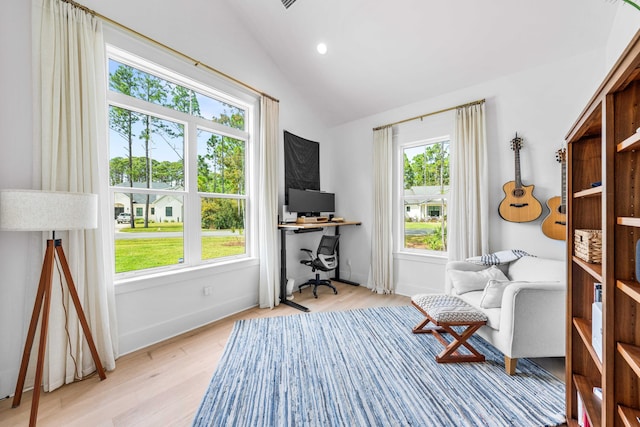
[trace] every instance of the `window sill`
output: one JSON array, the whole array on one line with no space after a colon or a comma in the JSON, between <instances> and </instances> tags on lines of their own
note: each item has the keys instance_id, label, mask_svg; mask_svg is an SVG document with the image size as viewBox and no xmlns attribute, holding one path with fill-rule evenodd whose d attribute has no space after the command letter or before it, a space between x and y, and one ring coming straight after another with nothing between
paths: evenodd
<instances>
[{"instance_id":1,"label":"window sill","mask_svg":"<svg viewBox=\"0 0 640 427\"><path fill-rule=\"evenodd\" d=\"M424 252L410 251L400 251L394 253L394 258L400 260L412 261L417 262L424 262L438 264L445 264L448 260L448 253L443 253L439 254L435 252L428 253Z\"/></svg>"},{"instance_id":2,"label":"window sill","mask_svg":"<svg viewBox=\"0 0 640 427\"><path fill-rule=\"evenodd\" d=\"M120 279L114 281L116 295L139 291L145 289L173 284L180 281L195 279L216 274L239 270L243 270L251 266L258 266L259 262L258 258L243 258L212 264L208 264L182 268L131 277Z\"/></svg>"}]
</instances>

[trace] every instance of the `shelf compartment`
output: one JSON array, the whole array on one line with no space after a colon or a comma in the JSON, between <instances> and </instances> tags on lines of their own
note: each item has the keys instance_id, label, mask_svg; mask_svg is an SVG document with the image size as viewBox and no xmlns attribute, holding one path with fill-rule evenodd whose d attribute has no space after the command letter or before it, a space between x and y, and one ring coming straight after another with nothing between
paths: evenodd
<instances>
[{"instance_id":1,"label":"shelf compartment","mask_svg":"<svg viewBox=\"0 0 640 427\"><path fill-rule=\"evenodd\" d=\"M632 217L618 217L617 220L617 224L619 225L635 227L640 227L640 218Z\"/></svg>"},{"instance_id":2,"label":"shelf compartment","mask_svg":"<svg viewBox=\"0 0 640 427\"><path fill-rule=\"evenodd\" d=\"M636 132L636 133L627 138L623 141L617 145L617 152L625 152L635 150L640 148L640 132Z\"/></svg>"},{"instance_id":3,"label":"shelf compartment","mask_svg":"<svg viewBox=\"0 0 640 427\"><path fill-rule=\"evenodd\" d=\"M574 193L573 197L575 198L594 197L598 197L602 195L602 186L597 186L599 187L595 187L579 191L575 193Z\"/></svg>"},{"instance_id":4,"label":"shelf compartment","mask_svg":"<svg viewBox=\"0 0 640 427\"><path fill-rule=\"evenodd\" d=\"M626 406L618 405L618 413L625 427L632 427L637 426L640 419L640 410L627 407Z\"/></svg>"},{"instance_id":5,"label":"shelf compartment","mask_svg":"<svg viewBox=\"0 0 640 427\"><path fill-rule=\"evenodd\" d=\"M585 271L591 275L598 283L603 283L602 270L602 265L598 264L588 263L580 258L573 256L573 262L577 264Z\"/></svg>"},{"instance_id":6,"label":"shelf compartment","mask_svg":"<svg viewBox=\"0 0 640 427\"><path fill-rule=\"evenodd\" d=\"M634 281L626 280L617 280L617 288L621 290L624 294L635 300L636 302L640 303L640 283Z\"/></svg>"},{"instance_id":7,"label":"shelf compartment","mask_svg":"<svg viewBox=\"0 0 640 427\"><path fill-rule=\"evenodd\" d=\"M593 393L593 386L599 386L599 384L595 384L586 377L579 375L574 375L573 378L577 390L582 399L585 411L592 427L602 427L602 400Z\"/></svg>"},{"instance_id":8,"label":"shelf compartment","mask_svg":"<svg viewBox=\"0 0 640 427\"><path fill-rule=\"evenodd\" d=\"M618 352L624 359L637 375L640 376L640 347L624 343L618 342L617 347Z\"/></svg>"},{"instance_id":9,"label":"shelf compartment","mask_svg":"<svg viewBox=\"0 0 640 427\"><path fill-rule=\"evenodd\" d=\"M591 322L585 319L575 317L573 319L573 323L583 342L588 352L596 366L601 376L603 370L601 361L594 349L592 343L592 329Z\"/></svg>"}]
</instances>

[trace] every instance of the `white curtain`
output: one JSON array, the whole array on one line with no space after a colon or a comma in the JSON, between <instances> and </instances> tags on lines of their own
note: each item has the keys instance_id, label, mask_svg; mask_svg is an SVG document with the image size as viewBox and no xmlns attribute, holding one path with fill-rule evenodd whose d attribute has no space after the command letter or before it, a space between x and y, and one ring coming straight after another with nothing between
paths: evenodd
<instances>
[{"instance_id":1,"label":"white curtain","mask_svg":"<svg viewBox=\"0 0 640 427\"><path fill-rule=\"evenodd\" d=\"M392 221L392 156L393 152L392 143L392 126L374 130L373 139L373 195L374 199L373 208L373 218L371 248L371 263L368 281L368 287L375 292L387 294L394 292L395 288L393 277L393 244Z\"/></svg>"},{"instance_id":2,"label":"white curtain","mask_svg":"<svg viewBox=\"0 0 640 427\"><path fill-rule=\"evenodd\" d=\"M279 124L279 102L264 96L261 100L261 115L260 126L261 130L260 161L259 231L260 275L259 303L261 308L273 308L278 305L280 300L279 275L278 239L279 233L277 227L278 203L278 146Z\"/></svg>"},{"instance_id":3,"label":"white curtain","mask_svg":"<svg viewBox=\"0 0 640 427\"><path fill-rule=\"evenodd\" d=\"M96 18L69 4L58 0L40 0L34 9L34 43L35 83L34 92L37 118L35 135L41 142L41 185L43 190L95 193L99 195L99 229L60 233L71 271L95 343L103 365L108 370L115 369L116 342L114 296L110 265L113 254L110 248L107 189L107 156L106 66L101 24ZM54 278L44 379L45 390L49 391L95 371L95 366L66 286L61 286L59 275L54 272Z\"/></svg>"},{"instance_id":4,"label":"white curtain","mask_svg":"<svg viewBox=\"0 0 640 427\"><path fill-rule=\"evenodd\" d=\"M481 103L458 108L456 114L456 120L454 136L451 149L451 191L448 218L449 241L448 252L450 260L461 260L471 256L488 253L488 230L489 214L487 145L486 138L485 111L485 103Z\"/></svg>"}]
</instances>

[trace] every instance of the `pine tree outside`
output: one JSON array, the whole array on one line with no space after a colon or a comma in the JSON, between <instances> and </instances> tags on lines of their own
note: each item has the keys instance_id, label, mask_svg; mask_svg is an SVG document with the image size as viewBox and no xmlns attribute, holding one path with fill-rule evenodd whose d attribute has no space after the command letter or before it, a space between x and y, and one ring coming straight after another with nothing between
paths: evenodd
<instances>
[{"instance_id":1,"label":"pine tree outside","mask_svg":"<svg viewBox=\"0 0 640 427\"><path fill-rule=\"evenodd\" d=\"M183 85L177 84L119 60L110 58L109 71L110 105L109 109L110 185L114 199L113 214L115 219L121 212L131 213L130 223L114 225L115 273L128 272L182 264L185 260L184 234L185 204L191 199L190 206L194 206L192 196L185 187L185 177L189 170L189 162L185 159L187 131L197 133L196 170L198 199L200 206L200 260L209 260L246 254L245 227L245 210L246 188L245 184L246 140L246 111L242 108L220 100ZM129 101L130 97L145 102Z\"/></svg>"}]
</instances>

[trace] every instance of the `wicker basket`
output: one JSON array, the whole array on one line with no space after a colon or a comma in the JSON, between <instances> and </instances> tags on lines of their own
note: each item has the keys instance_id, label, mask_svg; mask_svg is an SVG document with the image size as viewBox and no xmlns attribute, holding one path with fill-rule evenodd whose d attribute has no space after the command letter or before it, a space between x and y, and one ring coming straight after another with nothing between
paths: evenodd
<instances>
[{"instance_id":1,"label":"wicker basket","mask_svg":"<svg viewBox=\"0 0 640 427\"><path fill-rule=\"evenodd\" d=\"M575 256L589 263L602 263L602 230L576 229L574 232L574 242Z\"/></svg>"}]
</instances>

